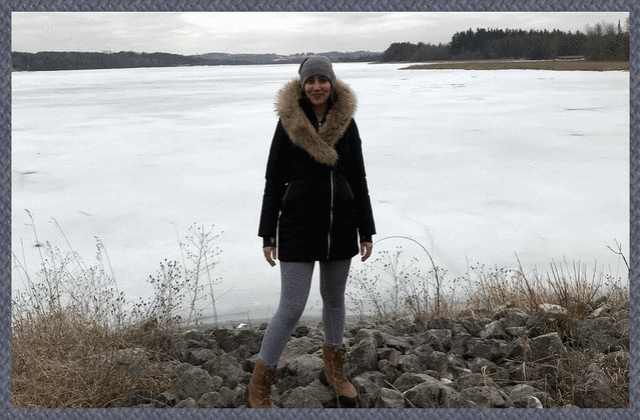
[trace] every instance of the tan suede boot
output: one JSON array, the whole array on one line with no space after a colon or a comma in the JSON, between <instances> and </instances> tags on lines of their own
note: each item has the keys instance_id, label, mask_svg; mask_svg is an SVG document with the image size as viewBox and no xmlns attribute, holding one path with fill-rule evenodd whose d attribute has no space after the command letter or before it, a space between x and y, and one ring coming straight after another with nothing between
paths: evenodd
<instances>
[{"instance_id":1,"label":"tan suede boot","mask_svg":"<svg viewBox=\"0 0 640 420\"><path fill-rule=\"evenodd\" d=\"M248 387L248 404L250 408L272 408L271 398L271 387L275 380L276 370L270 368L263 363L260 359L256 359L254 369Z\"/></svg>"},{"instance_id":2,"label":"tan suede boot","mask_svg":"<svg viewBox=\"0 0 640 420\"><path fill-rule=\"evenodd\" d=\"M323 357L324 367L320 374L320 380L324 385L332 387L335 391L338 398L339 405L342 407L355 407L357 403L357 392L355 388L346 378L343 371L343 366L346 356L346 351L343 349L337 349L333 346L326 344L323 345Z\"/></svg>"}]
</instances>

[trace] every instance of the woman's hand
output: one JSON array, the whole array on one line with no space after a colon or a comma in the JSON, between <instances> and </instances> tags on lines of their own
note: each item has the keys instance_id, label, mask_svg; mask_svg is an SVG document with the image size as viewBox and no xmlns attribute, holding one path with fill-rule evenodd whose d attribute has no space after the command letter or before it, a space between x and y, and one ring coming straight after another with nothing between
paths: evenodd
<instances>
[{"instance_id":1,"label":"woman's hand","mask_svg":"<svg viewBox=\"0 0 640 420\"><path fill-rule=\"evenodd\" d=\"M368 242L363 242L361 243L360 244L360 253L362 256L361 261L366 261L370 256L372 252L373 244L374 243Z\"/></svg>"},{"instance_id":2,"label":"woman's hand","mask_svg":"<svg viewBox=\"0 0 640 420\"><path fill-rule=\"evenodd\" d=\"M264 255L267 261L272 267L276 265L275 261L276 257L276 248L275 246L273 247L264 247L263 249Z\"/></svg>"}]
</instances>

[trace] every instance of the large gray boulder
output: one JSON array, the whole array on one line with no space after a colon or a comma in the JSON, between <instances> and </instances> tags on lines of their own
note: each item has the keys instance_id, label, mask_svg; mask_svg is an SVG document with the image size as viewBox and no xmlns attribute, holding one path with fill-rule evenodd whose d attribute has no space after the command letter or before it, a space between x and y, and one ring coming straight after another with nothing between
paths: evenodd
<instances>
[{"instance_id":1,"label":"large gray boulder","mask_svg":"<svg viewBox=\"0 0 640 420\"><path fill-rule=\"evenodd\" d=\"M192 367L179 374L173 387L167 391L172 397L169 399L181 401L190 398L194 399L197 402L205 393L217 391L221 385L221 380L216 380L205 370L199 367Z\"/></svg>"},{"instance_id":2,"label":"large gray boulder","mask_svg":"<svg viewBox=\"0 0 640 420\"><path fill-rule=\"evenodd\" d=\"M405 404L404 397L402 393L396 390L387 388L381 388L378 397L375 403L374 408L405 408Z\"/></svg>"},{"instance_id":3,"label":"large gray boulder","mask_svg":"<svg viewBox=\"0 0 640 420\"><path fill-rule=\"evenodd\" d=\"M471 403L469 407L476 408L508 408L513 407L513 404L507 395L498 388L490 386L479 386L475 387L467 388L460 392L460 396L465 400Z\"/></svg>"},{"instance_id":4,"label":"large gray boulder","mask_svg":"<svg viewBox=\"0 0 640 420\"><path fill-rule=\"evenodd\" d=\"M553 332L532 338L529 342L529 351L526 355L530 361L545 361L557 357L566 355L566 350L558 333L557 332Z\"/></svg>"},{"instance_id":5,"label":"large gray boulder","mask_svg":"<svg viewBox=\"0 0 640 420\"><path fill-rule=\"evenodd\" d=\"M458 392L453 388L434 378L426 376L424 380L410 389L404 392L404 396L410 403L412 407L421 408L457 408L459 399Z\"/></svg>"}]
</instances>

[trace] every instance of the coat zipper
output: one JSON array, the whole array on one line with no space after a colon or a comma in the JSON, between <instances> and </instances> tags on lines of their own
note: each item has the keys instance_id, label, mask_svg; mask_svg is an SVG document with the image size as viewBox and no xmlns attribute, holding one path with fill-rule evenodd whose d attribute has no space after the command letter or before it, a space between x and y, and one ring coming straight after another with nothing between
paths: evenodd
<instances>
[{"instance_id":1,"label":"coat zipper","mask_svg":"<svg viewBox=\"0 0 640 420\"><path fill-rule=\"evenodd\" d=\"M331 232L333 221L334 194L334 178L333 171L330 171L330 201L329 224L329 228L327 238L327 260L329 259L331 247Z\"/></svg>"}]
</instances>

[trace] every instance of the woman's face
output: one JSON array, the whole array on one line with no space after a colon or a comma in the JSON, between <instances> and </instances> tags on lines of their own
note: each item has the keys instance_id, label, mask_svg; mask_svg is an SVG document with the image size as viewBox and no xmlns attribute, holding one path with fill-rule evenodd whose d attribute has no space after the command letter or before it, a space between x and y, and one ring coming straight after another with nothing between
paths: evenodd
<instances>
[{"instance_id":1,"label":"woman's face","mask_svg":"<svg viewBox=\"0 0 640 420\"><path fill-rule=\"evenodd\" d=\"M330 80L323 76L312 76L305 81L305 94L306 96L313 106L320 106L325 104L328 100L330 94L331 88L331 84Z\"/></svg>"}]
</instances>

